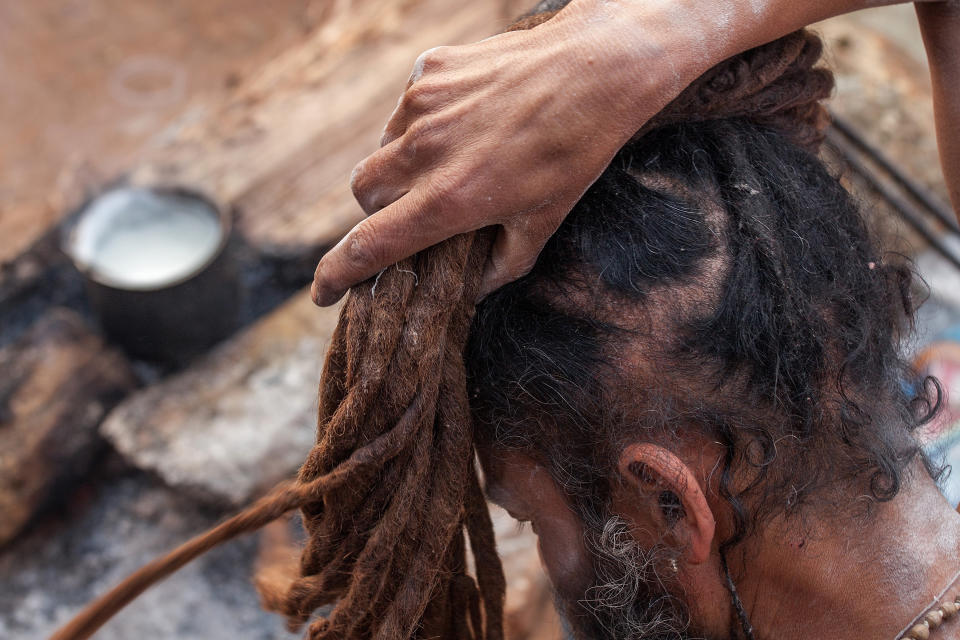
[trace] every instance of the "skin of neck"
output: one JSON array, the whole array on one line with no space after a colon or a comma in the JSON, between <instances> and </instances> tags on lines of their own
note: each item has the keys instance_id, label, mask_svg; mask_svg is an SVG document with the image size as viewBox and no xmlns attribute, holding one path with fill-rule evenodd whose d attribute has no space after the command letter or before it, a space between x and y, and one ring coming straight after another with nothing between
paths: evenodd
<instances>
[{"instance_id":1,"label":"skin of neck","mask_svg":"<svg viewBox=\"0 0 960 640\"><path fill-rule=\"evenodd\" d=\"M795 534L796 525L780 522L764 529L764 535L745 544L745 553L730 564L739 563L743 576L737 585L758 638L805 638L827 636L839 639L870 638L892 638L916 616L923 611L960 571L960 518L922 469L916 469L902 491L891 502L874 504L872 513L858 521L836 522L804 535ZM942 638L960 638L959 620L938 629ZM749 566L744 566L743 557L749 558Z\"/></svg>"},{"instance_id":2,"label":"skin of neck","mask_svg":"<svg viewBox=\"0 0 960 640\"><path fill-rule=\"evenodd\" d=\"M866 505L867 498L854 489L836 492L822 508L815 505L795 516L774 518L728 552L731 574L757 638L804 639L823 636L838 639L893 638L931 603L960 572L960 518L918 462L906 476L902 490L891 501ZM720 454L709 445L674 454L652 444L628 447L621 461L621 475L628 478L615 492L613 507L634 524L637 540L648 545L656 538L681 546L685 554L678 577L696 630L709 638L730 638L733 607L723 579L718 545L733 532L729 504L718 494L714 470ZM667 526L649 496L666 490L676 493L685 510L677 524ZM930 638L960 638L960 618L932 632ZM960 591L960 580L945 596L954 598ZM640 466L644 470L638 482L629 478ZM696 503L705 500L709 513ZM703 522L712 519L716 525L704 527ZM704 536L713 533L705 544Z\"/></svg>"}]
</instances>

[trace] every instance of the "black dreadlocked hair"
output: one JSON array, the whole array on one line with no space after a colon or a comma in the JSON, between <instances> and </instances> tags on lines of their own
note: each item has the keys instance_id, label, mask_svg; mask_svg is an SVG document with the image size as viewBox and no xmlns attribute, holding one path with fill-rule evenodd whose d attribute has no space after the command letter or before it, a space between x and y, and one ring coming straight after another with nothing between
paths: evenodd
<instances>
[{"instance_id":1,"label":"black dreadlocked hair","mask_svg":"<svg viewBox=\"0 0 960 640\"><path fill-rule=\"evenodd\" d=\"M760 523L778 514L793 515L855 494L886 502L898 494L915 459L935 478L940 472L925 456L913 435L939 408L940 390L936 380L918 378L901 357L900 344L911 327L915 306L911 296L912 273L906 260L881 251L858 204L816 154L825 120L819 102L832 88L832 74L815 66L822 49L818 37L801 31L780 41L737 56L705 75L627 144L569 215L527 276L493 293L478 306L466 354L471 403L480 443L523 450L546 465L585 515L601 513L620 449L627 440L680 441L692 436L720 443L725 453L718 471L720 493L729 504L735 529L721 547L722 558ZM559 9L565 2L554 0L532 12Z\"/></svg>"}]
</instances>

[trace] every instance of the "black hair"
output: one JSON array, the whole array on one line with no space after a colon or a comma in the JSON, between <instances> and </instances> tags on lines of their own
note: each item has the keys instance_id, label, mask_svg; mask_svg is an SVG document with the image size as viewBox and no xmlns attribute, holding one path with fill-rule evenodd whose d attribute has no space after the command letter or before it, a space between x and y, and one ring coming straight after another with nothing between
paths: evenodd
<instances>
[{"instance_id":1,"label":"black hair","mask_svg":"<svg viewBox=\"0 0 960 640\"><path fill-rule=\"evenodd\" d=\"M722 443L725 453L719 472L720 492L731 505L735 527L728 549L766 517L837 499L838 489L862 483L856 492L884 502L898 494L912 461L919 459L936 475L912 433L933 415L940 401L937 383L917 378L900 356L900 341L910 328L914 307L910 293L912 274L905 260L881 252L856 201L818 157L775 129L741 118L675 124L656 129L625 146L571 212L528 275L488 296L478 307L466 353L472 407L481 443L524 449L547 464L560 484L582 505L602 502L623 438L682 439L692 433Z\"/></svg>"}]
</instances>

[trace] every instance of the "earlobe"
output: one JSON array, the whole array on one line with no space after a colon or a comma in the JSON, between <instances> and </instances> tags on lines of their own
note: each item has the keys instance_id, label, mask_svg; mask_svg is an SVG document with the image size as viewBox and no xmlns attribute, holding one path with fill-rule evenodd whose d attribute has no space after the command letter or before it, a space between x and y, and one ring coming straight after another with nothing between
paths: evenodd
<instances>
[{"instance_id":1,"label":"earlobe","mask_svg":"<svg viewBox=\"0 0 960 640\"><path fill-rule=\"evenodd\" d=\"M619 470L622 476L641 490L648 491L651 483L656 483L663 490L659 497L661 509L668 520L672 518L687 530L690 539L686 559L691 564L699 564L708 560L716 527L715 520L702 489L692 471L686 464L670 451L654 444L645 443L629 445L622 453L619 462ZM663 497L664 493L674 494L675 498Z\"/></svg>"}]
</instances>

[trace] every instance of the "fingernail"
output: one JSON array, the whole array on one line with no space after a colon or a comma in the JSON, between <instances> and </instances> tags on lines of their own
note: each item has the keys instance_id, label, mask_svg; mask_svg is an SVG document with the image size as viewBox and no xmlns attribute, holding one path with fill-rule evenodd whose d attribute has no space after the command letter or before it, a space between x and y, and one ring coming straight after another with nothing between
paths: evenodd
<instances>
[{"instance_id":1,"label":"fingernail","mask_svg":"<svg viewBox=\"0 0 960 640\"><path fill-rule=\"evenodd\" d=\"M323 291L317 291L313 296L314 303L322 307L331 306L341 299L345 294L347 290L342 290L337 292Z\"/></svg>"}]
</instances>

